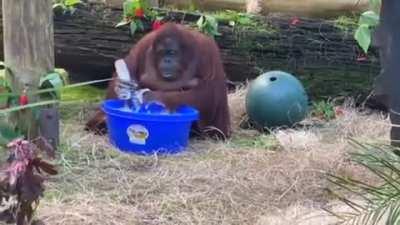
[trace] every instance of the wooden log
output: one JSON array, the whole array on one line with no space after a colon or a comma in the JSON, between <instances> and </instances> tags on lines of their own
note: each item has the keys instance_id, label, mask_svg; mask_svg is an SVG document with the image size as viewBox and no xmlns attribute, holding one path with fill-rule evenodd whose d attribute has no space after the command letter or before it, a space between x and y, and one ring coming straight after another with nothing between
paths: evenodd
<instances>
[{"instance_id":1,"label":"wooden log","mask_svg":"<svg viewBox=\"0 0 400 225\"><path fill-rule=\"evenodd\" d=\"M222 36L215 38L220 48L226 72L230 80L239 82L254 78L258 75L268 70L283 70L293 73L303 81L309 94L314 97L356 96L369 94L375 77L379 72L379 61L374 48L366 60L360 57L361 51L352 37L352 30L346 31L338 27L334 21L300 18L300 22L296 25L291 25L291 17L270 16L259 18L263 24L248 28L240 27L233 28L224 24L219 25ZM121 10L98 6L78 9L73 16L55 16L55 32L56 66L66 68L72 75L72 80L79 81L107 78L111 76L114 60L124 56L130 48L143 34L137 34L133 39L129 34L129 27L115 28L115 24L121 19ZM194 21L198 19L198 15L176 12L168 12L166 18L170 20L183 22ZM0 45L0 55L2 55L2 50Z\"/></svg>"},{"instance_id":2,"label":"wooden log","mask_svg":"<svg viewBox=\"0 0 400 225\"><path fill-rule=\"evenodd\" d=\"M33 3L29 0L2 0L2 19L4 40L4 60L9 72L8 74L11 78L13 92L22 94L23 90L34 91L38 89L41 76L45 75L54 70L54 61L53 17L52 0L46 0L36 1ZM19 129L24 132L28 139L36 138L40 133L40 125L33 110L26 109L18 112L16 120ZM29 102L33 103L39 100L34 96L30 96Z\"/></svg>"},{"instance_id":3,"label":"wooden log","mask_svg":"<svg viewBox=\"0 0 400 225\"><path fill-rule=\"evenodd\" d=\"M264 15L273 12L286 13L284 14L295 15L313 17L319 17L336 16L351 13L357 12L364 11L368 9L368 0L300 0L284 0L286 1L278 0L247 0L247 12L252 13L260 13Z\"/></svg>"},{"instance_id":4,"label":"wooden log","mask_svg":"<svg viewBox=\"0 0 400 225\"><path fill-rule=\"evenodd\" d=\"M217 1L211 0L164 0L161 2L163 2L162 6L167 7L172 7L180 9L187 9L192 8L199 9L205 11L219 11L228 9L232 10L245 11L246 9L246 0L215 0Z\"/></svg>"},{"instance_id":5,"label":"wooden log","mask_svg":"<svg viewBox=\"0 0 400 225\"><path fill-rule=\"evenodd\" d=\"M251 13L260 13L265 16L269 13L281 13L293 15L304 16L322 17L343 15L343 14L363 11L368 8L368 0L291 0L213 0L160 0L162 6L166 7L170 7L178 9L188 9L193 8L205 11L220 11L228 9ZM110 6L116 8L121 8L124 0L106 0L106 3Z\"/></svg>"},{"instance_id":6,"label":"wooden log","mask_svg":"<svg viewBox=\"0 0 400 225\"><path fill-rule=\"evenodd\" d=\"M301 18L300 24L290 25L292 18L269 16L262 19L263 25L252 28L234 28L222 24L219 29L223 36L215 38L220 47L225 69L230 80L235 81L241 81L254 78L261 73L268 70L284 70L294 73L304 82L311 97L364 96L371 90L374 79L379 72L379 65L377 52L373 48L368 58L364 60L360 56L362 52L354 40L351 31L346 31L337 27L334 21ZM81 9L72 17L57 17L55 22L56 56L56 62L58 66L67 68L73 73L86 74L85 79L96 79L109 77L112 71L112 64L114 60L125 55L129 49L143 34L130 38L128 28L115 29L114 25L120 19L121 11L108 9L96 10ZM183 22L194 21L198 19L198 15L169 12L166 18L170 20Z\"/></svg>"}]
</instances>

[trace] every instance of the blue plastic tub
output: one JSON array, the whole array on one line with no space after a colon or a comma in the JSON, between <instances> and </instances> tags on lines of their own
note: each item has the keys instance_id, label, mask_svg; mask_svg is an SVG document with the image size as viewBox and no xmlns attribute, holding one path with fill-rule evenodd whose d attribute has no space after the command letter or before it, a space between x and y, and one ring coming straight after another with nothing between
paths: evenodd
<instances>
[{"instance_id":1,"label":"blue plastic tub","mask_svg":"<svg viewBox=\"0 0 400 225\"><path fill-rule=\"evenodd\" d=\"M197 110L191 107L183 106L177 109L175 114L166 114L142 112L125 111L121 110L124 104L124 100L112 99L103 101L102 108L106 115L109 138L112 144L123 152L134 153L142 155L161 154L174 154L182 151L188 146L189 135L192 123L200 118Z\"/></svg>"}]
</instances>

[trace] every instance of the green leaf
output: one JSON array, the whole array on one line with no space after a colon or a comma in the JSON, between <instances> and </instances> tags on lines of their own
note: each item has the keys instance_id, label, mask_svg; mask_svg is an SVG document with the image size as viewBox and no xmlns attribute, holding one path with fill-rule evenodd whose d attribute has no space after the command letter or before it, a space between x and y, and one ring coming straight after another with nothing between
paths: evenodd
<instances>
[{"instance_id":1,"label":"green leaf","mask_svg":"<svg viewBox=\"0 0 400 225\"><path fill-rule=\"evenodd\" d=\"M78 4L81 4L82 3L81 0L65 0L65 5L68 6L74 6Z\"/></svg>"},{"instance_id":2,"label":"green leaf","mask_svg":"<svg viewBox=\"0 0 400 225\"><path fill-rule=\"evenodd\" d=\"M10 98L10 96L0 96L0 107L4 107L8 105L7 104ZM10 93L10 89L4 86L0 86L0 94Z\"/></svg>"},{"instance_id":3,"label":"green leaf","mask_svg":"<svg viewBox=\"0 0 400 225\"><path fill-rule=\"evenodd\" d=\"M60 91L57 89L61 89L61 88L64 84L63 80L60 75L61 74L55 73L50 73L40 79L39 83L39 87L42 88L47 88L52 87L58 90L56 91L55 92L57 97L60 98Z\"/></svg>"},{"instance_id":4,"label":"green leaf","mask_svg":"<svg viewBox=\"0 0 400 225\"><path fill-rule=\"evenodd\" d=\"M55 15L65 14L65 13L67 9L64 5L58 4L53 6L53 10Z\"/></svg>"},{"instance_id":5,"label":"green leaf","mask_svg":"<svg viewBox=\"0 0 400 225\"><path fill-rule=\"evenodd\" d=\"M6 71L5 69L1 69L0 72L0 94L10 94L11 90L11 87L10 82L7 78L6 75ZM0 107L2 107L6 106L10 98L10 96L8 95L2 95L4 96L0 96Z\"/></svg>"},{"instance_id":6,"label":"green leaf","mask_svg":"<svg viewBox=\"0 0 400 225\"><path fill-rule=\"evenodd\" d=\"M138 2L136 1L125 1L123 4L123 11L124 17L127 17L134 16L134 10L136 9Z\"/></svg>"},{"instance_id":7,"label":"green leaf","mask_svg":"<svg viewBox=\"0 0 400 225\"><path fill-rule=\"evenodd\" d=\"M197 23L196 23L199 28L202 29L204 26L205 19L204 16L202 16L198 19Z\"/></svg>"},{"instance_id":8,"label":"green leaf","mask_svg":"<svg viewBox=\"0 0 400 225\"><path fill-rule=\"evenodd\" d=\"M55 68L55 70L54 71L59 74L63 81L64 85L67 85L69 82L69 74L65 69L59 68Z\"/></svg>"},{"instance_id":9,"label":"green leaf","mask_svg":"<svg viewBox=\"0 0 400 225\"><path fill-rule=\"evenodd\" d=\"M361 25L365 24L369 26L377 26L379 23L379 15L372 11L367 11L363 13L362 13L359 20L359 24Z\"/></svg>"},{"instance_id":10,"label":"green leaf","mask_svg":"<svg viewBox=\"0 0 400 225\"><path fill-rule=\"evenodd\" d=\"M5 69L1 69L0 72L0 86L4 87L11 88L10 82L7 78L6 74L6 70Z\"/></svg>"},{"instance_id":11,"label":"green leaf","mask_svg":"<svg viewBox=\"0 0 400 225\"><path fill-rule=\"evenodd\" d=\"M371 43L371 32L368 25L364 24L362 25L360 25L356 31L354 36L358 43L361 47L365 53L367 53Z\"/></svg>"},{"instance_id":12,"label":"green leaf","mask_svg":"<svg viewBox=\"0 0 400 225\"><path fill-rule=\"evenodd\" d=\"M132 36L134 36L135 32L136 32L138 27L136 23L134 22L136 21L132 21L130 24L130 31Z\"/></svg>"},{"instance_id":13,"label":"green leaf","mask_svg":"<svg viewBox=\"0 0 400 225\"><path fill-rule=\"evenodd\" d=\"M137 20L136 22L137 28L138 30L143 31L144 31L145 27L144 29L144 25L143 22L141 20Z\"/></svg>"},{"instance_id":14,"label":"green leaf","mask_svg":"<svg viewBox=\"0 0 400 225\"><path fill-rule=\"evenodd\" d=\"M236 21L240 24L243 25L249 25L253 22L252 21L249 17L238 17L240 18Z\"/></svg>"},{"instance_id":15,"label":"green leaf","mask_svg":"<svg viewBox=\"0 0 400 225\"><path fill-rule=\"evenodd\" d=\"M39 85L39 87L42 87L47 84L45 83L48 82L52 85L52 87L58 88L62 86L63 86L63 81L60 75L61 74L55 73L50 73L45 76L40 78Z\"/></svg>"},{"instance_id":16,"label":"green leaf","mask_svg":"<svg viewBox=\"0 0 400 225\"><path fill-rule=\"evenodd\" d=\"M214 17L207 15L204 17L206 18L206 22L212 26L213 28L217 29L218 26L218 22L217 21Z\"/></svg>"},{"instance_id":17,"label":"green leaf","mask_svg":"<svg viewBox=\"0 0 400 225\"><path fill-rule=\"evenodd\" d=\"M202 15L198 20L196 24L200 31L209 35L215 36L220 35L221 35L218 31L218 22L215 18L215 17L207 15Z\"/></svg>"},{"instance_id":18,"label":"green leaf","mask_svg":"<svg viewBox=\"0 0 400 225\"><path fill-rule=\"evenodd\" d=\"M157 15L156 17L156 21L157 20L161 21L165 19L165 18L166 17L162 16Z\"/></svg>"},{"instance_id":19,"label":"green leaf","mask_svg":"<svg viewBox=\"0 0 400 225\"><path fill-rule=\"evenodd\" d=\"M54 4L53 7L53 9L62 8L60 9L65 9L66 8L64 4L58 3L59 4Z\"/></svg>"}]
</instances>

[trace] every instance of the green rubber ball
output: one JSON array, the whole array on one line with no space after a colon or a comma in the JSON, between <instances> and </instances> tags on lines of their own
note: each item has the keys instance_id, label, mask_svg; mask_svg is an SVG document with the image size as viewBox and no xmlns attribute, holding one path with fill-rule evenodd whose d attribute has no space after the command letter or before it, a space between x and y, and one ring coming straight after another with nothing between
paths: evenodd
<instances>
[{"instance_id":1,"label":"green rubber ball","mask_svg":"<svg viewBox=\"0 0 400 225\"><path fill-rule=\"evenodd\" d=\"M300 122L306 117L308 110L308 97L301 82L291 74L280 71L271 71L261 75L251 82L246 97L246 110L250 119L258 125L266 128L270 128L286 126L290 127L296 123Z\"/></svg>"}]
</instances>

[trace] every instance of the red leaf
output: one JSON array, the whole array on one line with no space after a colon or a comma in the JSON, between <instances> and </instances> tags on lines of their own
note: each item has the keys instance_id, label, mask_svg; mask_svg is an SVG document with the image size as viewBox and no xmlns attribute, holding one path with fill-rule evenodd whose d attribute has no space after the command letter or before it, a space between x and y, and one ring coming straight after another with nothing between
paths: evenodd
<instances>
[{"instance_id":1,"label":"red leaf","mask_svg":"<svg viewBox=\"0 0 400 225\"><path fill-rule=\"evenodd\" d=\"M14 148L22 144L23 139L22 138L18 138L14 140L7 144L7 147L10 148Z\"/></svg>"},{"instance_id":2,"label":"red leaf","mask_svg":"<svg viewBox=\"0 0 400 225\"><path fill-rule=\"evenodd\" d=\"M33 203L35 201L41 196L42 196L44 189L42 184L44 180L41 176L37 175L34 175L31 171L31 173L27 172L20 178L20 182L18 186L19 188L20 186L20 191L22 200Z\"/></svg>"},{"instance_id":3,"label":"red leaf","mask_svg":"<svg viewBox=\"0 0 400 225\"><path fill-rule=\"evenodd\" d=\"M59 173L58 172L55 168L55 166L40 159L41 158L37 158L33 160L32 164L38 171L40 174L40 169L51 175L55 175Z\"/></svg>"}]
</instances>

